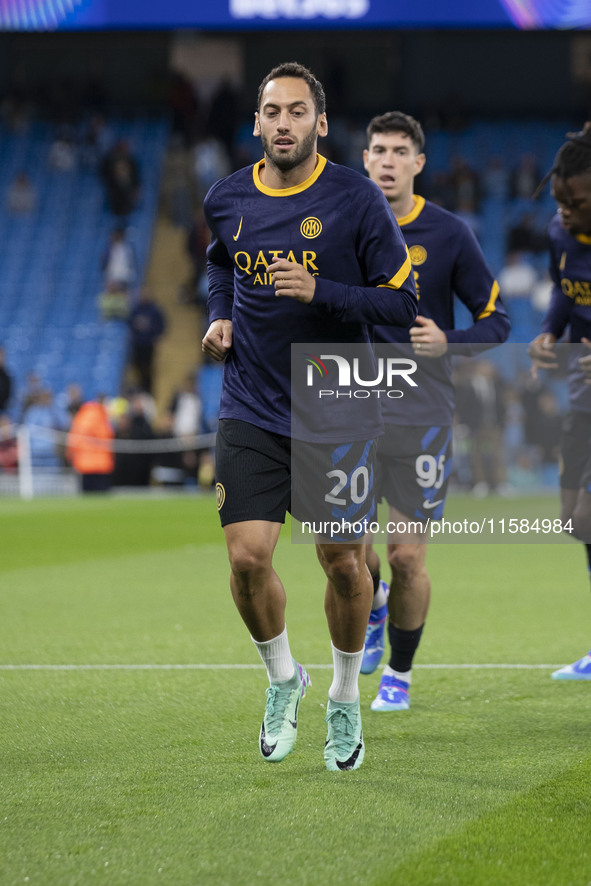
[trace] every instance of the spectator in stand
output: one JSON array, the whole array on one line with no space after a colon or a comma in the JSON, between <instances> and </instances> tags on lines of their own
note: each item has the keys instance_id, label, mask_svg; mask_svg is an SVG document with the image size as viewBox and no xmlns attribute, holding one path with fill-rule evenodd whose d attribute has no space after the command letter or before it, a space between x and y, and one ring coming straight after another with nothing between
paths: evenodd
<instances>
[{"instance_id":1,"label":"spectator in stand","mask_svg":"<svg viewBox=\"0 0 591 886\"><path fill-rule=\"evenodd\" d=\"M135 208L139 199L140 181L139 167L136 158L132 153L128 141L121 139L106 153L101 166L101 173L105 185L108 205L112 213L119 217L124 217L130 214Z\"/></svg>"},{"instance_id":2,"label":"spectator in stand","mask_svg":"<svg viewBox=\"0 0 591 886\"><path fill-rule=\"evenodd\" d=\"M115 468L113 478L113 486L149 486L151 477L151 470L154 457L152 452L132 451L117 451L115 458ZM145 405L141 393L135 393L130 398L128 410L119 417L116 427L116 436L118 440L127 441L146 441L155 439L154 431L145 410Z\"/></svg>"},{"instance_id":3,"label":"spectator in stand","mask_svg":"<svg viewBox=\"0 0 591 886\"><path fill-rule=\"evenodd\" d=\"M125 227L116 227L111 231L110 240L103 252L101 264L107 286L112 283L122 289L129 290L137 279L137 263L134 248L127 238Z\"/></svg>"},{"instance_id":4,"label":"spectator in stand","mask_svg":"<svg viewBox=\"0 0 591 886\"><path fill-rule=\"evenodd\" d=\"M509 229L507 237L507 250L513 252L519 251L535 254L545 251L547 244L547 236L537 228L534 214L526 211L522 213L516 224L512 225Z\"/></svg>"},{"instance_id":5,"label":"spectator in stand","mask_svg":"<svg viewBox=\"0 0 591 886\"><path fill-rule=\"evenodd\" d=\"M101 261L101 265L104 275L105 289L99 294L99 307L103 319L128 319L130 311L129 294L137 278L137 263L134 249L131 243L127 240L125 228L117 227L112 230L110 240L103 253Z\"/></svg>"},{"instance_id":6,"label":"spectator in stand","mask_svg":"<svg viewBox=\"0 0 591 886\"><path fill-rule=\"evenodd\" d=\"M480 239L482 231L481 221L475 206L471 200L467 199L461 201L456 205L455 215L467 224L477 239Z\"/></svg>"},{"instance_id":7,"label":"spectator in stand","mask_svg":"<svg viewBox=\"0 0 591 886\"><path fill-rule=\"evenodd\" d=\"M469 430L471 439L471 466L473 494L478 497L484 497L489 491L502 492L506 489L505 467L503 461L502 443L506 419L506 395L504 382L495 365L487 360L473 361L472 371L457 379L456 390L457 416L459 424L463 425Z\"/></svg>"},{"instance_id":8,"label":"spectator in stand","mask_svg":"<svg viewBox=\"0 0 591 886\"><path fill-rule=\"evenodd\" d=\"M22 424L29 429L30 439L30 451L33 465L39 467L57 467L60 463L59 452L55 433L58 428L58 417L54 405L52 392L48 389L41 389L25 411L22 418Z\"/></svg>"},{"instance_id":9,"label":"spectator in stand","mask_svg":"<svg viewBox=\"0 0 591 886\"><path fill-rule=\"evenodd\" d=\"M77 167L78 161L78 155L77 146L73 131L71 126L63 126L58 131L55 139L50 148L48 160L50 168L58 172L68 172L72 171Z\"/></svg>"},{"instance_id":10,"label":"spectator in stand","mask_svg":"<svg viewBox=\"0 0 591 886\"><path fill-rule=\"evenodd\" d=\"M149 289L143 287L139 302L131 312L129 319L131 338L131 363L138 376L138 382L143 391L151 394L153 386L153 369L155 350L158 342L164 333L166 326L165 316L156 303Z\"/></svg>"},{"instance_id":11,"label":"spectator in stand","mask_svg":"<svg viewBox=\"0 0 591 886\"><path fill-rule=\"evenodd\" d=\"M37 209L37 192L27 173L21 170L15 176L6 193L6 202L7 210L14 215L19 215L23 216L32 214Z\"/></svg>"},{"instance_id":12,"label":"spectator in stand","mask_svg":"<svg viewBox=\"0 0 591 886\"><path fill-rule=\"evenodd\" d=\"M450 211L455 208L455 196L453 187L448 173L442 169L433 173L430 177L427 185L426 192L430 201Z\"/></svg>"},{"instance_id":13,"label":"spectator in stand","mask_svg":"<svg viewBox=\"0 0 591 886\"><path fill-rule=\"evenodd\" d=\"M455 155L451 160L451 172L450 179L454 197L454 202L453 211L459 210L462 207L470 206L474 214L479 212L482 193L480 178L477 172L471 167L466 159L460 155Z\"/></svg>"},{"instance_id":14,"label":"spectator in stand","mask_svg":"<svg viewBox=\"0 0 591 886\"><path fill-rule=\"evenodd\" d=\"M37 373L32 372L27 375L26 383L26 387L21 397L18 421L22 422L24 414L32 404L37 402L38 397L43 388L42 381Z\"/></svg>"},{"instance_id":15,"label":"spectator in stand","mask_svg":"<svg viewBox=\"0 0 591 886\"><path fill-rule=\"evenodd\" d=\"M152 470L152 479L157 485L179 487L185 484L185 468L183 462L183 451L176 449L165 449L155 454ZM165 442L177 440L173 430L174 422L174 416L168 411L159 421L156 431L156 438Z\"/></svg>"},{"instance_id":16,"label":"spectator in stand","mask_svg":"<svg viewBox=\"0 0 591 886\"><path fill-rule=\"evenodd\" d=\"M191 147L194 143L201 126L198 94L189 79L179 71L172 71L169 90L169 103L172 114L172 132L180 137L185 148Z\"/></svg>"},{"instance_id":17,"label":"spectator in stand","mask_svg":"<svg viewBox=\"0 0 591 886\"><path fill-rule=\"evenodd\" d=\"M509 192L509 175L502 157L496 155L489 158L486 163L483 178L483 186L485 196L499 202L504 203L507 199Z\"/></svg>"},{"instance_id":18,"label":"spectator in stand","mask_svg":"<svg viewBox=\"0 0 591 886\"><path fill-rule=\"evenodd\" d=\"M82 135L81 150L81 160L84 167L92 170L96 170L101 168L103 161L111 145L112 139L112 135L105 118L103 114L99 112L95 112L90 118L87 126Z\"/></svg>"},{"instance_id":19,"label":"spectator in stand","mask_svg":"<svg viewBox=\"0 0 591 886\"><path fill-rule=\"evenodd\" d=\"M176 391L170 403L169 410L174 418L173 430L177 437L194 437L199 433L201 426L202 408L201 401L196 391L195 373L188 373L180 389Z\"/></svg>"},{"instance_id":20,"label":"spectator in stand","mask_svg":"<svg viewBox=\"0 0 591 886\"><path fill-rule=\"evenodd\" d=\"M203 200L211 187L220 179L228 175L231 171L230 162L222 142L212 136L207 136L196 145L194 155L194 169L197 185L198 199Z\"/></svg>"},{"instance_id":21,"label":"spectator in stand","mask_svg":"<svg viewBox=\"0 0 591 886\"><path fill-rule=\"evenodd\" d=\"M182 453L182 461L187 479L196 482L199 459L198 452L194 444L190 446L190 441L200 433L202 424L202 406L200 398L196 392L196 383L194 373L189 373L185 379L183 386L174 395L170 404L169 410L173 417L173 431L176 437L186 441L187 447Z\"/></svg>"},{"instance_id":22,"label":"spectator in stand","mask_svg":"<svg viewBox=\"0 0 591 886\"><path fill-rule=\"evenodd\" d=\"M225 78L221 82L212 97L208 121L208 130L212 136L220 140L224 146L228 157L233 159L234 153L237 124L239 117L239 93L229 79Z\"/></svg>"},{"instance_id":23,"label":"spectator in stand","mask_svg":"<svg viewBox=\"0 0 591 886\"><path fill-rule=\"evenodd\" d=\"M510 198L516 200L530 200L541 180L542 176L536 155L531 152L523 154L518 164L512 171L510 177Z\"/></svg>"},{"instance_id":24,"label":"spectator in stand","mask_svg":"<svg viewBox=\"0 0 591 886\"><path fill-rule=\"evenodd\" d=\"M0 414L6 411L11 398L12 386L12 378L7 369L5 363L6 356L4 347L0 344Z\"/></svg>"},{"instance_id":25,"label":"spectator in stand","mask_svg":"<svg viewBox=\"0 0 591 886\"><path fill-rule=\"evenodd\" d=\"M507 254L505 264L499 273L498 281L502 297L508 301L514 298L525 298L530 299L538 279L538 275L535 269L524 253L520 251L512 251Z\"/></svg>"},{"instance_id":26,"label":"spectator in stand","mask_svg":"<svg viewBox=\"0 0 591 886\"><path fill-rule=\"evenodd\" d=\"M78 383L73 382L68 385L65 390L56 398L56 408L58 423L59 430L69 430L75 416L84 402L82 389Z\"/></svg>"},{"instance_id":27,"label":"spectator in stand","mask_svg":"<svg viewBox=\"0 0 591 886\"><path fill-rule=\"evenodd\" d=\"M100 394L95 401L89 401L83 404L74 417L68 437L66 455L68 460L80 477L82 492L106 492L110 487L115 462L111 443L114 433L104 402L104 397Z\"/></svg>"},{"instance_id":28,"label":"spectator in stand","mask_svg":"<svg viewBox=\"0 0 591 886\"><path fill-rule=\"evenodd\" d=\"M14 474L18 469L18 445L14 427L8 414L4 413L0 413L0 472Z\"/></svg>"},{"instance_id":29,"label":"spectator in stand","mask_svg":"<svg viewBox=\"0 0 591 886\"><path fill-rule=\"evenodd\" d=\"M100 292L97 299L100 315L103 321L116 320L128 321L130 313L129 294L126 288L122 288L115 283L109 283L102 292Z\"/></svg>"}]
</instances>

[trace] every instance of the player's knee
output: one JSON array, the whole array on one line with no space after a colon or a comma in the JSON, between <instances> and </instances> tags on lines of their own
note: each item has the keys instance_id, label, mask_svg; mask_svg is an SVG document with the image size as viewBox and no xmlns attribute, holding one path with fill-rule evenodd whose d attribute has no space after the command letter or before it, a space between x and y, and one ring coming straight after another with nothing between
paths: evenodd
<instances>
[{"instance_id":1,"label":"player's knee","mask_svg":"<svg viewBox=\"0 0 591 886\"><path fill-rule=\"evenodd\" d=\"M410 581L422 570L424 563L424 553L423 546L417 545L400 545L388 550L388 561L393 573L399 581L404 582Z\"/></svg>"},{"instance_id":2,"label":"player's knee","mask_svg":"<svg viewBox=\"0 0 591 886\"><path fill-rule=\"evenodd\" d=\"M361 576L362 569L366 570L364 557L360 558L355 552L335 546L330 552L320 552L319 558L328 579L334 587L339 595L347 597L357 590Z\"/></svg>"},{"instance_id":3,"label":"player's knee","mask_svg":"<svg viewBox=\"0 0 591 886\"><path fill-rule=\"evenodd\" d=\"M238 576L244 576L253 575L261 572L267 570L270 566L271 559L270 554L266 546L249 544L239 544L230 548L229 553L230 566L233 573Z\"/></svg>"}]
</instances>

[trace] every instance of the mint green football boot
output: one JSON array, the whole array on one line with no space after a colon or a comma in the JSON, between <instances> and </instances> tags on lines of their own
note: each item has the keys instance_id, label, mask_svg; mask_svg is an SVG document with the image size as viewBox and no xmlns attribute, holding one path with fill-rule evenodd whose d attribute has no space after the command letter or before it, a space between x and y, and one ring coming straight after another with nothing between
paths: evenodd
<instances>
[{"instance_id":1,"label":"mint green football boot","mask_svg":"<svg viewBox=\"0 0 591 886\"><path fill-rule=\"evenodd\" d=\"M362 764L365 752L365 748L363 740L359 699L355 702L350 703L336 702L328 698L326 721L328 725L328 732L324 752L325 765L329 771L344 771L358 769Z\"/></svg>"},{"instance_id":2,"label":"mint green football boot","mask_svg":"<svg viewBox=\"0 0 591 886\"><path fill-rule=\"evenodd\" d=\"M295 673L292 679L283 683L271 684L266 691L266 704L264 718L260 729L259 746L263 759L268 762L278 762L284 759L293 749L297 736L298 714L300 701L305 697L307 687L311 685L311 680L306 670L298 663L294 661Z\"/></svg>"}]
</instances>

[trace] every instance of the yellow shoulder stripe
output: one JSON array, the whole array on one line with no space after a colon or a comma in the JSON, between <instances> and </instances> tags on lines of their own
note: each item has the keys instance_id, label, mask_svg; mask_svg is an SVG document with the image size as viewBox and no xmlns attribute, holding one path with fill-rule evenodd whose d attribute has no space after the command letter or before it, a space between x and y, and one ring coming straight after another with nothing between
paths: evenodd
<instances>
[{"instance_id":1,"label":"yellow shoulder stripe","mask_svg":"<svg viewBox=\"0 0 591 886\"><path fill-rule=\"evenodd\" d=\"M404 263L394 277L389 280L387 284L379 284L379 287L384 287L398 290L412 271L412 266L407 246L406 249L406 258Z\"/></svg>"},{"instance_id":2,"label":"yellow shoulder stripe","mask_svg":"<svg viewBox=\"0 0 591 886\"><path fill-rule=\"evenodd\" d=\"M495 280L491 289L491 293L487 304L484 310L477 316L477 320L483 319L491 315L495 310L495 306L499 293L499 286L496 280Z\"/></svg>"}]
</instances>

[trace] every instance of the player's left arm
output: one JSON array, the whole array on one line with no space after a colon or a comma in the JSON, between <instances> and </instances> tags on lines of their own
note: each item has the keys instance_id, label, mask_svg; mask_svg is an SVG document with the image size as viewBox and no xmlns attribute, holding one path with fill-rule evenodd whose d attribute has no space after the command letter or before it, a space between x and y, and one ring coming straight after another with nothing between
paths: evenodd
<instances>
[{"instance_id":1,"label":"player's left arm","mask_svg":"<svg viewBox=\"0 0 591 886\"><path fill-rule=\"evenodd\" d=\"M452 275L452 287L457 296L472 314L473 324L465 329L444 330L449 343L494 345L505 342L510 332L510 321L500 296L499 287L490 270L474 234L467 226L462 226L459 233L461 240Z\"/></svg>"}]
</instances>

